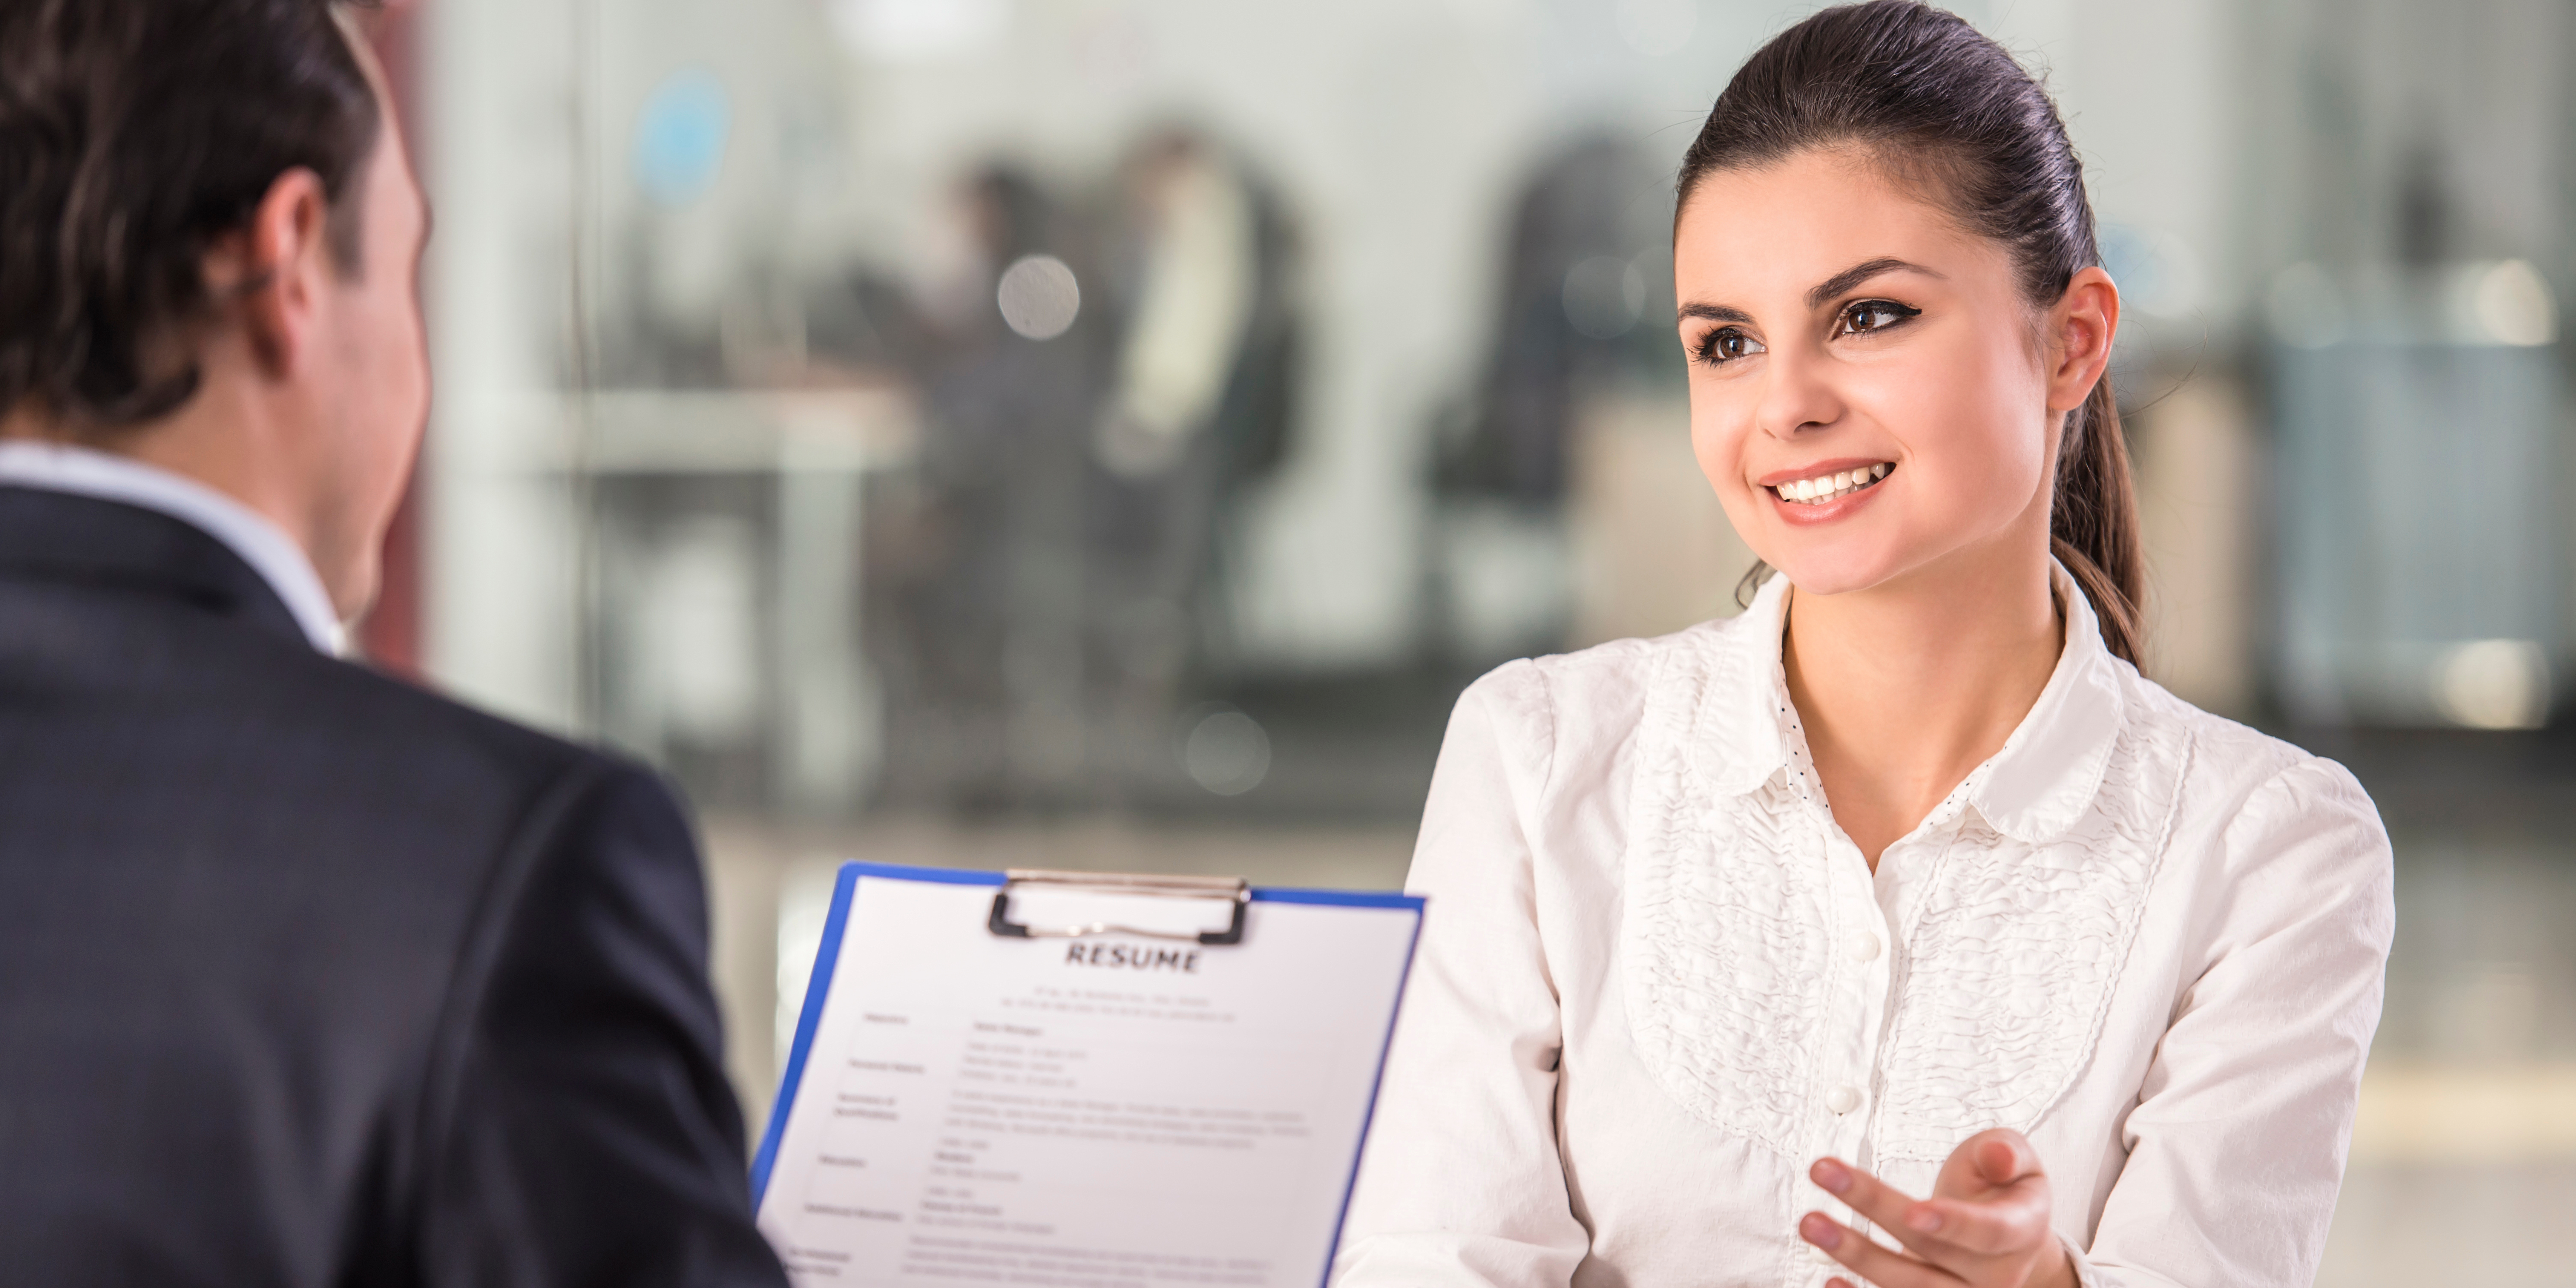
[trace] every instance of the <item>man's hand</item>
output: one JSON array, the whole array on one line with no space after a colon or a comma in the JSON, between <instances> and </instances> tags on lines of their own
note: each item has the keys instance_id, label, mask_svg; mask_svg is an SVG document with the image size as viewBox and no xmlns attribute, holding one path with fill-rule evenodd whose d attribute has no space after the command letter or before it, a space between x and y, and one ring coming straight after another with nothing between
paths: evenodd
<instances>
[{"instance_id":1,"label":"man's hand","mask_svg":"<svg viewBox=\"0 0 2576 1288\"><path fill-rule=\"evenodd\" d=\"M1917 1201L1835 1158L1820 1159L1811 1168L1811 1179L1897 1239L1912 1256L1892 1251L1816 1211L1801 1220L1800 1235L1879 1288L2077 1288L2073 1264L2051 1226L2051 1193L2035 1152L2021 1133L1997 1128L1969 1138L1947 1160L1936 1178L1933 1197ZM1856 1288L1852 1280L1836 1278L1829 1288Z\"/></svg>"}]
</instances>

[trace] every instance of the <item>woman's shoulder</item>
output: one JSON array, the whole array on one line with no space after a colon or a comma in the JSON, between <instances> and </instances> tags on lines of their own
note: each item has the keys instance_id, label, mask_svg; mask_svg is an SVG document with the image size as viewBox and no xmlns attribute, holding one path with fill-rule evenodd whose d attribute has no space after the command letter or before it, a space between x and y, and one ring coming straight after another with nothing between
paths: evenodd
<instances>
[{"instance_id":1,"label":"woman's shoulder","mask_svg":"<svg viewBox=\"0 0 2576 1288\"><path fill-rule=\"evenodd\" d=\"M2131 669L2128 686L2138 722L2180 734L2189 751L2181 811L2198 816L2222 830L2249 839L2268 833L2301 833L2322 826L2347 826L2385 852L2387 843L2374 802L2358 779L2341 763L2243 723L2199 708Z\"/></svg>"},{"instance_id":2,"label":"woman's shoulder","mask_svg":"<svg viewBox=\"0 0 2576 1288\"><path fill-rule=\"evenodd\" d=\"M1736 643L1736 618L1708 621L1666 635L1644 638L1623 638L1564 653L1527 657L1500 665L1470 684L1460 704L1478 703L1502 721L1543 726L1558 734L1613 732L1638 725L1654 703L1679 701L1704 689L1714 661Z\"/></svg>"}]
</instances>

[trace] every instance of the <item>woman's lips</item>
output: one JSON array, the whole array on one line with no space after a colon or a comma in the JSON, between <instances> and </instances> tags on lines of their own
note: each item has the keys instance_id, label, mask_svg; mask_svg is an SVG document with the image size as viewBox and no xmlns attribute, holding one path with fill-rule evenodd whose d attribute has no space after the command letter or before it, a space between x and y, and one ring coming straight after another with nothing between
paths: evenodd
<instances>
[{"instance_id":1,"label":"woman's lips","mask_svg":"<svg viewBox=\"0 0 2576 1288\"><path fill-rule=\"evenodd\" d=\"M1854 512L1897 469L1893 461L1835 463L1799 470L1794 477L1767 482L1761 489L1770 495L1782 518L1794 523L1807 524L1827 522Z\"/></svg>"}]
</instances>

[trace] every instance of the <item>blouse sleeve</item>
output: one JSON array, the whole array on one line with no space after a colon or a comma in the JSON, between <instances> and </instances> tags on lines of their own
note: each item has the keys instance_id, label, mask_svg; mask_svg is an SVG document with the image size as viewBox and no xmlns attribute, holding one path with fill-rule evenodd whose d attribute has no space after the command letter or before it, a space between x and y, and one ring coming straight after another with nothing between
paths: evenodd
<instances>
[{"instance_id":1,"label":"blouse sleeve","mask_svg":"<svg viewBox=\"0 0 2576 1288\"><path fill-rule=\"evenodd\" d=\"M2224 896L2205 970L2185 989L2122 1132L2130 1155L2077 1269L2086 1288L2250 1288L2309 1284L2316 1273L2340 1185L2363 1067L2378 1020L2394 919L2391 848L2374 807L2352 775L2330 760L2311 758L2281 773L2255 792L2225 834Z\"/></svg>"},{"instance_id":2,"label":"blouse sleeve","mask_svg":"<svg viewBox=\"0 0 2576 1288\"><path fill-rule=\"evenodd\" d=\"M1557 994L1547 966L1536 916L1529 820L1548 767L1550 732L1544 674L1523 661L1490 674L1465 692L1452 715L1435 773L1407 889L1428 897L1423 931L1334 1275L1341 1288L1386 1285L1565 1286L1588 1248L1588 1236L1572 1213L1557 1145L1554 1107L1561 1040Z\"/></svg>"}]
</instances>

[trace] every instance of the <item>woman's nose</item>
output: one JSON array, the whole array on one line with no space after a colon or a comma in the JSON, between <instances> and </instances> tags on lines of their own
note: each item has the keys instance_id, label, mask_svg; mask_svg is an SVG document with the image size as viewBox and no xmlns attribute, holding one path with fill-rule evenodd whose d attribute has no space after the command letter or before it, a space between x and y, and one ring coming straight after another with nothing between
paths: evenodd
<instances>
[{"instance_id":1,"label":"woman's nose","mask_svg":"<svg viewBox=\"0 0 2576 1288\"><path fill-rule=\"evenodd\" d=\"M1844 407L1825 363L1787 348L1773 351L1762 377L1763 385L1756 411L1756 427L1761 433L1786 441L1804 432L1836 423Z\"/></svg>"}]
</instances>

